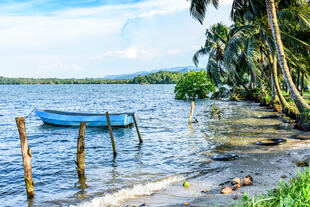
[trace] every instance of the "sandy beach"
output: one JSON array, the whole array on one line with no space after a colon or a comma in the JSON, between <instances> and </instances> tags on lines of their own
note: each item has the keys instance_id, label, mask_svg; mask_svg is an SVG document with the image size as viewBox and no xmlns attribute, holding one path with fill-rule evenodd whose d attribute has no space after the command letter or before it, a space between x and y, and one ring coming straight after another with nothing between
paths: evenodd
<instances>
[{"instance_id":1,"label":"sandy beach","mask_svg":"<svg viewBox=\"0 0 310 207\"><path fill-rule=\"evenodd\" d=\"M303 167L297 167L295 163L310 158L310 141L306 140L288 139L286 144L269 147L263 146L259 148L255 147L237 151L240 157L238 160L222 162L219 161L210 163L210 168L217 169L212 172L204 175L199 175L187 180L190 184L190 187L186 188L182 186L183 182L170 186L166 189L157 192L149 196L137 198L126 203L124 206L186 206L226 206L238 204L245 193L250 196L267 193L267 190L275 188L279 182L279 180L288 181L296 175L298 170L303 170ZM251 175L255 183L251 186L242 186L241 189L234 191L230 194L224 195L220 193L222 188L229 185L230 181L236 177L241 179L247 175ZM305 138L309 133L301 132Z\"/></svg>"}]
</instances>

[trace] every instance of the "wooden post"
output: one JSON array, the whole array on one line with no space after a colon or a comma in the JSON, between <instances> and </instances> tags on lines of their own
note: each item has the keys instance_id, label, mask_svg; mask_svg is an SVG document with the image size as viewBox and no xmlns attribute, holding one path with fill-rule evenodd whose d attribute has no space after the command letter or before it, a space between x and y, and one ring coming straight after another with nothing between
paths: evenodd
<instances>
[{"instance_id":1,"label":"wooden post","mask_svg":"<svg viewBox=\"0 0 310 207\"><path fill-rule=\"evenodd\" d=\"M106 117L109 131L111 139L112 147L114 155L115 157L117 154L115 145L114 140L112 129L110 121L109 113L107 111L106 113Z\"/></svg>"},{"instance_id":2,"label":"wooden post","mask_svg":"<svg viewBox=\"0 0 310 207\"><path fill-rule=\"evenodd\" d=\"M139 142L142 143L143 143L143 140L139 130L136 118L135 113L132 114L132 115L134 122L137 133L139 138Z\"/></svg>"},{"instance_id":3,"label":"wooden post","mask_svg":"<svg viewBox=\"0 0 310 207\"><path fill-rule=\"evenodd\" d=\"M85 165L85 135L86 123L84 122L80 122L79 134L78 138L77 147L77 165L78 175L84 175Z\"/></svg>"},{"instance_id":4,"label":"wooden post","mask_svg":"<svg viewBox=\"0 0 310 207\"><path fill-rule=\"evenodd\" d=\"M28 198L32 198L34 195L34 185L35 185L32 178L31 157L31 150L29 146L28 145L26 132L25 123L25 118L23 117L16 117L16 122L18 129L20 137L21 147L22 156L23 160L24 172L24 178L26 186L27 194Z\"/></svg>"},{"instance_id":5,"label":"wooden post","mask_svg":"<svg viewBox=\"0 0 310 207\"><path fill-rule=\"evenodd\" d=\"M192 101L191 106L190 115L189 120L189 124L191 124L191 121L193 116L195 104L194 101Z\"/></svg>"},{"instance_id":6,"label":"wooden post","mask_svg":"<svg viewBox=\"0 0 310 207\"><path fill-rule=\"evenodd\" d=\"M215 100L217 99L214 99L214 101L212 109L212 114L211 118L214 118L215 112Z\"/></svg>"}]
</instances>

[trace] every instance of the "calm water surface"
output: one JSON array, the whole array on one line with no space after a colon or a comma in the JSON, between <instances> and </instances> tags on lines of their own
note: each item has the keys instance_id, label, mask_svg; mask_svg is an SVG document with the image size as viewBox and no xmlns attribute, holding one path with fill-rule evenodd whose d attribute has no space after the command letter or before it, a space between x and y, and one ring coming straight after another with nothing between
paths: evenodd
<instances>
[{"instance_id":1,"label":"calm water surface","mask_svg":"<svg viewBox=\"0 0 310 207\"><path fill-rule=\"evenodd\" d=\"M211 155L221 153L226 150L225 146L241 146L267 135L271 136L288 135L295 132L286 128L277 120L259 121L253 117L266 113L255 104L243 102L236 102L220 101L216 103L222 107L225 115L221 121L209 119L212 101L206 100L196 102L195 115L199 122L191 128L187 124L191 102L175 100L173 92L174 85L30 85L22 86L14 85L12 86L0 86L0 198L0 206L61 206L80 205L91 206L100 203L106 206L104 199L115 199L111 195L124 189L129 189L140 184L152 183L164 180L163 187L178 180L177 176L194 176L198 173L207 173L213 170L209 166ZM26 197L19 137L14 118L18 116L26 116L36 107L41 108L71 111L104 112L131 112L136 111L144 143L139 145L137 134L134 128L122 129L114 129L114 134L118 156L114 160L108 131L104 128L86 128L86 164L85 177L78 179L75 162L78 128L72 127L56 127L45 125L34 115L27 118L26 123L28 142L32 150L32 167L35 186L35 198L29 201ZM151 190L158 190L153 186L143 186ZM93 203L94 197L101 201Z\"/></svg>"}]
</instances>

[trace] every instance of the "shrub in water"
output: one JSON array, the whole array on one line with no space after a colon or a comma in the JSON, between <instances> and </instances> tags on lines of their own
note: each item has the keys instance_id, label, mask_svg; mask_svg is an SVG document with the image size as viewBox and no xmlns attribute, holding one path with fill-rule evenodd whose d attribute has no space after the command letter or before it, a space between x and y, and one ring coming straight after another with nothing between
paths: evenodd
<instances>
[{"instance_id":1,"label":"shrub in water","mask_svg":"<svg viewBox=\"0 0 310 207\"><path fill-rule=\"evenodd\" d=\"M176 85L174 90L176 99L196 99L196 98L200 99L207 98L209 93L215 91L215 85L208 79L206 71L200 70L202 71L195 72L193 71L185 74L185 75Z\"/></svg>"}]
</instances>

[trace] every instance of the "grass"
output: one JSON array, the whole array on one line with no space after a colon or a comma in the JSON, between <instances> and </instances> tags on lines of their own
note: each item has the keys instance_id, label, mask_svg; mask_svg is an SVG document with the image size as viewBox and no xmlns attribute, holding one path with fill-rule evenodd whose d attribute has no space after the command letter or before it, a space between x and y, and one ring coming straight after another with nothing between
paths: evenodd
<instances>
[{"instance_id":1,"label":"grass","mask_svg":"<svg viewBox=\"0 0 310 207\"><path fill-rule=\"evenodd\" d=\"M251 198L244 194L242 200L242 204L238 205L240 207L298 207L303 207L310 206L310 168L306 168L302 173L299 171L297 177L292 179L287 183L280 180L279 185L276 189L270 190L267 194L256 196Z\"/></svg>"}]
</instances>

